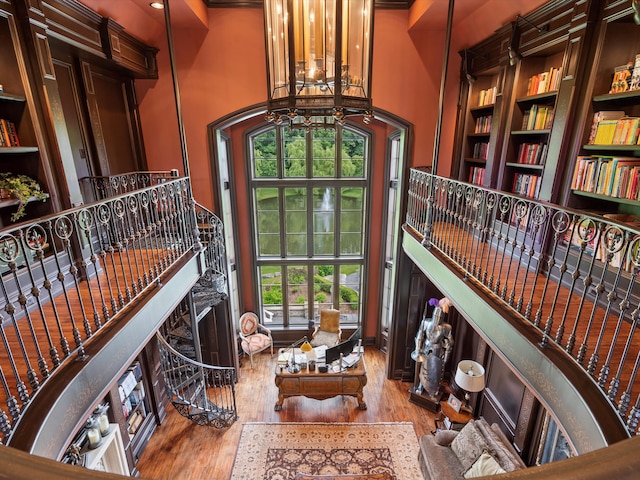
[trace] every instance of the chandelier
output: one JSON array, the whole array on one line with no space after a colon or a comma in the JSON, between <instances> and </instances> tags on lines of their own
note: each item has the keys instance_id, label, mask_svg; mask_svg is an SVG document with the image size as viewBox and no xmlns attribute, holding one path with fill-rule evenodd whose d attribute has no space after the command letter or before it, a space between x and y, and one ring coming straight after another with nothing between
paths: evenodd
<instances>
[{"instance_id":1,"label":"chandelier","mask_svg":"<svg viewBox=\"0 0 640 480\"><path fill-rule=\"evenodd\" d=\"M333 117L337 123L343 124L349 116L363 115L365 124L373 119L371 96L371 79L373 32L373 0L264 0L268 95L266 120L280 124L287 122L310 126L320 117Z\"/></svg>"}]
</instances>

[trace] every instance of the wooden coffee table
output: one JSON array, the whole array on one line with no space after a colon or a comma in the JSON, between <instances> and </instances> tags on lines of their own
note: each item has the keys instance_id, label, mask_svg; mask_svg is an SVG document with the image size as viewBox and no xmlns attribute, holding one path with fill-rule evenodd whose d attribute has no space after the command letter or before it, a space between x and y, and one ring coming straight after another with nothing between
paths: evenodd
<instances>
[{"instance_id":1,"label":"wooden coffee table","mask_svg":"<svg viewBox=\"0 0 640 480\"><path fill-rule=\"evenodd\" d=\"M279 390L278 400L275 406L276 412L281 410L285 398L296 396L304 396L310 398L322 400L341 395L347 395L356 397L358 401L358 408L364 411L367 407L363 399L363 387L367 384L366 370L363 357L356 366L337 373L320 373L317 364L315 371L304 369L297 373L290 373L285 365L281 371L280 365L276 365L275 383Z\"/></svg>"}]
</instances>

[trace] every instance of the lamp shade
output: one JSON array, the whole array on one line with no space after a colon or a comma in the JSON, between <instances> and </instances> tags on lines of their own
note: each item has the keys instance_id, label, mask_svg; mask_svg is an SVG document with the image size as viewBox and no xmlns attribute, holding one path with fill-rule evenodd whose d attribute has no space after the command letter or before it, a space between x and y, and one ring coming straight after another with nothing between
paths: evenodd
<instances>
[{"instance_id":1,"label":"lamp shade","mask_svg":"<svg viewBox=\"0 0 640 480\"><path fill-rule=\"evenodd\" d=\"M455 383L462 389L468 392L478 392L484 389L485 385L485 370L483 366L476 362L471 360L462 360L458 365L455 377Z\"/></svg>"}]
</instances>

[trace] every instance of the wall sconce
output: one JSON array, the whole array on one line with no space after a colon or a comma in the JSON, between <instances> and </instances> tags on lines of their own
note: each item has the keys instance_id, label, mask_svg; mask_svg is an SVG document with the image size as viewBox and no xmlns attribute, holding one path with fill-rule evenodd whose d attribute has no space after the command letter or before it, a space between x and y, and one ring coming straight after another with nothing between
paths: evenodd
<instances>
[{"instance_id":1,"label":"wall sconce","mask_svg":"<svg viewBox=\"0 0 640 480\"><path fill-rule=\"evenodd\" d=\"M521 20L536 29L539 34L546 32L550 29L548 24L542 25L544 26L539 26L518 14L517 13L515 22L511 22L512 31L511 36L509 43L507 47L509 59L509 64L514 67L522 57L515 46L515 42L518 25L518 21Z\"/></svg>"},{"instance_id":2,"label":"wall sconce","mask_svg":"<svg viewBox=\"0 0 640 480\"><path fill-rule=\"evenodd\" d=\"M485 368L477 362L470 360L462 360L458 365L455 377L455 382L461 389L465 391L465 405L460 409L472 414L473 410L469 404L470 392L479 392L483 390L485 386Z\"/></svg>"},{"instance_id":3,"label":"wall sconce","mask_svg":"<svg viewBox=\"0 0 640 480\"><path fill-rule=\"evenodd\" d=\"M634 22L638 25L640 25L640 0L632 0L632 8L634 12L633 18Z\"/></svg>"},{"instance_id":4,"label":"wall sconce","mask_svg":"<svg viewBox=\"0 0 640 480\"><path fill-rule=\"evenodd\" d=\"M509 62L510 66L514 66L518 63L521 58L520 54L517 50L514 44L517 33L517 21L515 22L511 22L511 35L509 43L507 47Z\"/></svg>"}]
</instances>

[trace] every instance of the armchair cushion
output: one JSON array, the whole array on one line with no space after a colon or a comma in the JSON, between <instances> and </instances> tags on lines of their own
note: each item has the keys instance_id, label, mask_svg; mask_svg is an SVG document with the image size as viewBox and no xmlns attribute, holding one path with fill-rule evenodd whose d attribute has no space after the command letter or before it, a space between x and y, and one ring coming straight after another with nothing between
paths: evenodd
<instances>
[{"instance_id":1,"label":"armchair cushion","mask_svg":"<svg viewBox=\"0 0 640 480\"><path fill-rule=\"evenodd\" d=\"M325 345L330 347L336 345L339 341L339 335L336 333L327 332L322 330L317 330L312 339L310 343L314 346L318 346Z\"/></svg>"},{"instance_id":2,"label":"armchair cushion","mask_svg":"<svg viewBox=\"0 0 640 480\"><path fill-rule=\"evenodd\" d=\"M252 312L246 312L241 316L240 321L240 331L242 335L247 336L252 334L256 332L259 324L259 320L256 314Z\"/></svg>"},{"instance_id":3,"label":"armchair cushion","mask_svg":"<svg viewBox=\"0 0 640 480\"><path fill-rule=\"evenodd\" d=\"M330 347L338 344L341 338L340 317L340 311L335 309L325 309L320 311L320 324L316 327L312 336L311 345L315 347L321 345L325 345Z\"/></svg>"},{"instance_id":4,"label":"armchair cushion","mask_svg":"<svg viewBox=\"0 0 640 480\"><path fill-rule=\"evenodd\" d=\"M242 346L243 350L247 353L253 352L254 353L261 351L270 346L271 342L271 338L266 335L260 333L256 333L242 340Z\"/></svg>"},{"instance_id":5,"label":"armchair cushion","mask_svg":"<svg viewBox=\"0 0 640 480\"><path fill-rule=\"evenodd\" d=\"M323 331L337 333L340 331L340 311L335 309L325 309L320 311L320 324L319 329Z\"/></svg>"}]
</instances>

